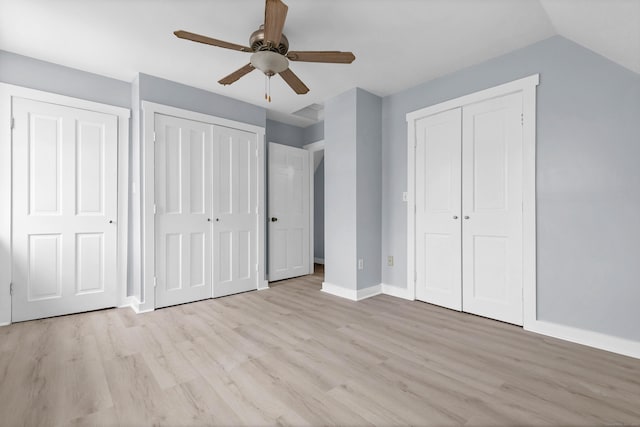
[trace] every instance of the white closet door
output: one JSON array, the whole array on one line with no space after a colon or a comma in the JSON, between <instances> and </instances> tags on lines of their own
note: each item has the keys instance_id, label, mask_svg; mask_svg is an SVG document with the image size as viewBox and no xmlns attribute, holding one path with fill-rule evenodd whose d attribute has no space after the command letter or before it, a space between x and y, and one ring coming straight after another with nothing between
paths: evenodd
<instances>
[{"instance_id":1,"label":"white closet door","mask_svg":"<svg viewBox=\"0 0 640 427\"><path fill-rule=\"evenodd\" d=\"M13 136L13 277L12 321L20 321L116 306L117 172L117 118L110 115L24 99L13 99L15 125Z\"/></svg>"},{"instance_id":2,"label":"white closet door","mask_svg":"<svg viewBox=\"0 0 640 427\"><path fill-rule=\"evenodd\" d=\"M522 105L522 94L518 93L463 107L463 244L463 310L472 313L519 325L523 324L522 309L522 127L521 123Z\"/></svg>"},{"instance_id":3,"label":"white closet door","mask_svg":"<svg viewBox=\"0 0 640 427\"><path fill-rule=\"evenodd\" d=\"M217 297L257 289L258 250L257 229L257 135L253 133L219 126L215 126L213 133L214 140L213 149L213 233L213 260L214 264L213 277L213 296Z\"/></svg>"},{"instance_id":4,"label":"white closet door","mask_svg":"<svg viewBox=\"0 0 640 427\"><path fill-rule=\"evenodd\" d=\"M309 160L310 154L308 150L271 143L269 147L269 281L275 281L310 274L309 240L310 232L310 217Z\"/></svg>"},{"instance_id":5,"label":"white closet door","mask_svg":"<svg viewBox=\"0 0 640 427\"><path fill-rule=\"evenodd\" d=\"M156 142L155 147L156 229L156 307L161 307L210 298L212 294L211 287L211 172L212 126L201 122L156 114L155 119Z\"/></svg>"},{"instance_id":6,"label":"white closet door","mask_svg":"<svg viewBox=\"0 0 640 427\"><path fill-rule=\"evenodd\" d=\"M425 118L416 123L416 242L416 299L458 310L462 309L461 284L461 112L459 108Z\"/></svg>"}]
</instances>

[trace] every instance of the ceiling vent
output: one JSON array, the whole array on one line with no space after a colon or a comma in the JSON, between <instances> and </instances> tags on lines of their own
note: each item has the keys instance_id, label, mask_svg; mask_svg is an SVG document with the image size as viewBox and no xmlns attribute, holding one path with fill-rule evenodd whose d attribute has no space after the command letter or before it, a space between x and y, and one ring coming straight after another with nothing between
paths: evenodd
<instances>
[{"instance_id":1,"label":"ceiling vent","mask_svg":"<svg viewBox=\"0 0 640 427\"><path fill-rule=\"evenodd\" d=\"M324 105L315 103L310 105L292 113L293 115L301 117L312 120L318 122L324 120Z\"/></svg>"}]
</instances>

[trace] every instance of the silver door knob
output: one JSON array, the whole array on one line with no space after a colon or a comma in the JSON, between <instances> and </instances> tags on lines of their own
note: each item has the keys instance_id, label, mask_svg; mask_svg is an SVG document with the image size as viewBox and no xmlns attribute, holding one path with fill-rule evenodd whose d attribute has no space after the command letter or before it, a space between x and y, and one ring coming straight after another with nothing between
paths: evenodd
<instances>
[{"instance_id":1,"label":"silver door knob","mask_svg":"<svg viewBox=\"0 0 640 427\"><path fill-rule=\"evenodd\" d=\"M221 220L218 218L216 218L216 222L219 222Z\"/></svg>"},{"instance_id":2,"label":"silver door knob","mask_svg":"<svg viewBox=\"0 0 640 427\"><path fill-rule=\"evenodd\" d=\"M273 218L272 216L271 221L274 222L278 221L278 218L274 217Z\"/></svg>"},{"instance_id":3,"label":"silver door knob","mask_svg":"<svg viewBox=\"0 0 640 427\"><path fill-rule=\"evenodd\" d=\"M114 221L113 220L109 220L108 222L109 224L113 224Z\"/></svg>"},{"instance_id":4,"label":"silver door knob","mask_svg":"<svg viewBox=\"0 0 640 427\"><path fill-rule=\"evenodd\" d=\"M454 215L453 218L454 220L459 218L457 217L459 216Z\"/></svg>"},{"instance_id":5,"label":"silver door knob","mask_svg":"<svg viewBox=\"0 0 640 427\"><path fill-rule=\"evenodd\" d=\"M468 219L471 217L468 216L464 216L464 219Z\"/></svg>"},{"instance_id":6,"label":"silver door knob","mask_svg":"<svg viewBox=\"0 0 640 427\"><path fill-rule=\"evenodd\" d=\"M210 222L211 222L211 218L207 218L207 221Z\"/></svg>"}]
</instances>

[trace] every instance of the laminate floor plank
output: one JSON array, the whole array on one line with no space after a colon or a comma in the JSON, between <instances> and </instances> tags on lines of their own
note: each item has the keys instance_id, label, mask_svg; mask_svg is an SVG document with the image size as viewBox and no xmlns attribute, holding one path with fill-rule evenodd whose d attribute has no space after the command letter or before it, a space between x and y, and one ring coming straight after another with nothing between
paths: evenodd
<instances>
[{"instance_id":1,"label":"laminate floor plank","mask_svg":"<svg viewBox=\"0 0 640 427\"><path fill-rule=\"evenodd\" d=\"M170 307L137 316L130 309L113 309L20 323L0 328L0 426L71 426L338 425L549 426L640 425L640 360L526 332L515 326L419 302L412 302L381 294L356 303L321 292L322 269L317 274L272 283L271 289Z\"/></svg>"}]
</instances>

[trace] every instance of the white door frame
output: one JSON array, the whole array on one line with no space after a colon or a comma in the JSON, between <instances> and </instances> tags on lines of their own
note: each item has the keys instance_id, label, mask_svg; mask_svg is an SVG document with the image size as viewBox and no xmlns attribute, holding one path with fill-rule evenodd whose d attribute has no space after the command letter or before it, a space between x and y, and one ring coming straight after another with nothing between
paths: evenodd
<instances>
[{"instance_id":1,"label":"white door frame","mask_svg":"<svg viewBox=\"0 0 640 427\"><path fill-rule=\"evenodd\" d=\"M325 150L325 144L324 139L304 146L302 147L310 152L310 161L309 165L310 177L309 183L310 187L310 235L309 239L310 245L310 250L309 254L310 258L310 270L309 274L313 274L315 261L314 244L315 222L314 215L314 205L315 188L314 183L315 169L314 165L315 165L314 157L316 152Z\"/></svg>"},{"instance_id":2,"label":"white door frame","mask_svg":"<svg viewBox=\"0 0 640 427\"><path fill-rule=\"evenodd\" d=\"M154 287L155 265L155 218L154 214L155 184L155 176L154 117L156 113L202 122L209 124L237 129L257 134L258 155L256 177L258 181L257 245L258 255L258 268L256 290L268 287L265 278L265 226L266 228L264 201L265 187L264 176L265 128L240 122L147 101L142 101L142 152L142 181L141 185L142 209L141 215L142 243L141 248L142 280L141 299L136 311L140 312L153 311L155 307L155 291Z\"/></svg>"},{"instance_id":3,"label":"white door frame","mask_svg":"<svg viewBox=\"0 0 640 427\"><path fill-rule=\"evenodd\" d=\"M0 210L0 260L0 325L11 324L11 309L10 286L12 279L12 256L11 247L12 225L11 219L12 201L12 98L21 98L98 112L116 116L118 123L118 177L117 192L118 204L117 225L118 229L117 242L117 284L118 306L130 305L127 295L127 261L129 153L129 120L131 113L129 109L23 87L0 82L0 143L0 206L7 207ZM3 251L7 251L9 256L4 256Z\"/></svg>"},{"instance_id":4,"label":"white door frame","mask_svg":"<svg viewBox=\"0 0 640 427\"><path fill-rule=\"evenodd\" d=\"M536 227L535 214L536 210L535 189L536 115L536 88L539 83L539 73L527 77L421 109L406 114L408 129L407 150L408 154L407 213L407 289L408 299L415 300L415 155L416 134L415 129L417 120L440 112L517 92L522 92L523 98L523 320L525 329L536 321Z\"/></svg>"}]
</instances>

